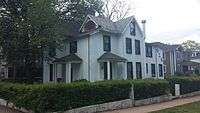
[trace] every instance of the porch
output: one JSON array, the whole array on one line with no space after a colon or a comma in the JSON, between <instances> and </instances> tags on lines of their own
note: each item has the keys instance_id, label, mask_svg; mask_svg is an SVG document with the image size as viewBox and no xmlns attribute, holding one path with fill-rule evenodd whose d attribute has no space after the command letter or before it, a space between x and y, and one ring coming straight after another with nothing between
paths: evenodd
<instances>
[{"instance_id":1,"label":"porch","mask_svg":"<svg viewBox=\"0 0 200 113\"><path fill-rule=\"evenodd\" d=\"M49 81L52 82L59 83L61 82L66 83L70 83L77 80L80 80L80 67L82 60L81 58L74 54L70 54L70 55L54 60L52 64L50 64L50 74Z\"/></svg>"},{"instance_id":2,"label":"porch","mask_svg":"<svg viewBox=\"0 0 200 113\"><path fill-rule=\"evenodd\" d=\"M123 80L127 79L127 70L126 61L128 61L124 58L109 52L105 53L98 59L98 61L100 65L100 76L101 76L100 78L104 80L120 80L125 79Z\"/></svg>"}]
</instances>

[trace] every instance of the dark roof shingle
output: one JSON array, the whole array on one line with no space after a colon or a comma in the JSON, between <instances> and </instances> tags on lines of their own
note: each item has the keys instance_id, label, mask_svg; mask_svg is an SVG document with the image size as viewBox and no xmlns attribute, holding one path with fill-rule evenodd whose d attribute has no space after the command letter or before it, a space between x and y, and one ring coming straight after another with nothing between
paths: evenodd
<instances>
[{"instance_id":1,"label":"dark roof shingle","mask_svg":"<svg viewBox=\"0 0 200 113\"><path fill-rule=\"evenodd\" d=\"M128 59L126 59L122 57L109 52L104 53L100 58L98 58L99 63L100 62L109 61L119 61L123 62L127 60Z\"/></svg>"}]
</instances>

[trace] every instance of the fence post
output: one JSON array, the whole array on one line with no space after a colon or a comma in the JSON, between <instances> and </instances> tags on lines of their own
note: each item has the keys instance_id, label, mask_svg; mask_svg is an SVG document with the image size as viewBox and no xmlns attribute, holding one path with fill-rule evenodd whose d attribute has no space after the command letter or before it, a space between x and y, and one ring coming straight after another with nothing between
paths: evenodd
<instances>
[{"instance_id":1,"label":"fence post","mask_svg":"<svg viewBox=\"0 0 200 113\"><path fill-rule=\"evenodd\" d=\"M180 96L180 84L175 84L175 96Z\"/></svg>"},{"instance_id":2,"label":"fence post","mask_svg":"<svg viewBox=\"0 0 200 113\"><path fill-rule=\"evenodd\" d=\"M134 106L134 84L131 84L131 88L130 97L132 101L132 106Z\"/></svg>"}]
</instances>

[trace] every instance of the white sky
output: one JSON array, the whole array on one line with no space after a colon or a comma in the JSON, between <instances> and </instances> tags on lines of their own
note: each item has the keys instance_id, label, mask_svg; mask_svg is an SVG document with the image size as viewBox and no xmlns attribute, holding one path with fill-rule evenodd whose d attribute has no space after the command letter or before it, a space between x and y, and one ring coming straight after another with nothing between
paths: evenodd
<instances>
[{"instance_id":1,"label":"white sky","mask_svg":"<svg viewBox=\"0 0 200 113\"><path fill-rule=\"evenodd\" d=\"M147 21L146 27L147 39L145 39L149 42L158 41L166 43L171 43L173 44L178 43L182 43L183 41L190 40L194 40L198 42L200 42L200 0L127 0L131 2L133 8L132 15L136 15L135 16L140 23L142 19L146 19Z\"/></svg>"}]
</instances>

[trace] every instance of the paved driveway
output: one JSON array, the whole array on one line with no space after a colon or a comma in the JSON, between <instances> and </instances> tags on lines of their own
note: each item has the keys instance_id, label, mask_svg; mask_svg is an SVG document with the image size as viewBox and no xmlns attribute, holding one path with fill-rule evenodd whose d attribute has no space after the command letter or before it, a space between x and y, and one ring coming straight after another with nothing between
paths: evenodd
<instances>
[{"instance_id":1,"label":"paved driveway","mask_svg":"<svg viewBox=\"0 0 200 113\"><path fill-rule=\"evenodd\" d=\"M0 113L21 113L23 112L16 111L12 109L3 107L4 106L0 106Z\"/></svg>"}]
</instances>

